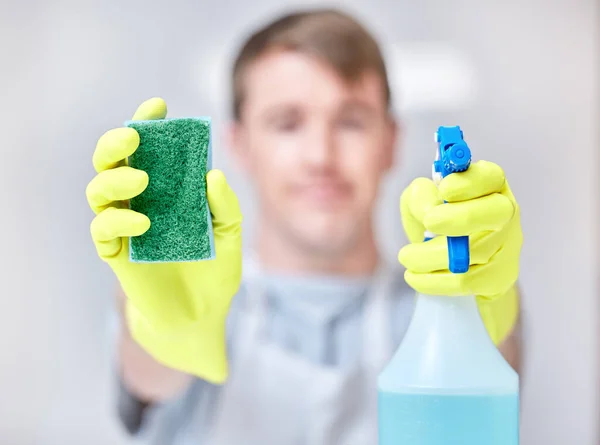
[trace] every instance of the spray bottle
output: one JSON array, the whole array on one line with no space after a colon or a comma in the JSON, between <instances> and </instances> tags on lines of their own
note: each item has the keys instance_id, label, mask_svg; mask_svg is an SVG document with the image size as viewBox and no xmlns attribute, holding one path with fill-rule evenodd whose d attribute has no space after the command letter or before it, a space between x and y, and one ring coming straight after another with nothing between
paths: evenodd
<instances>
[{"instance_id":1,"label":"spray bottle","mask_svg":"<svg viewBox=\"0 0 600 445\"><path fill-rule=\"evenodd\" d=\"M519 376L505 360L492 341L484 325L474 296L449 297L417 294L414 314L403 341L378 378L378 411L379 445L519 445ZM438 147L432 173L437 184L445 176L467 170L471 161L471 152L464 139L460 127L439 127L435 137ZM448 237L449 269L452 273L467 273L470 261L468 237ZM425 233L425 241L431 239L435 234Z\"/></svg>"}]
</instances>

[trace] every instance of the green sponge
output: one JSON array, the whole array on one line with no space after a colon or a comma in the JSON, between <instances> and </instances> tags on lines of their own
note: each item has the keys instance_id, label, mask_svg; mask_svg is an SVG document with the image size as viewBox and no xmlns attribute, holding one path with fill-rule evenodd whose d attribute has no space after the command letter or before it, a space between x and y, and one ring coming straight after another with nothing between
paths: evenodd
<instances>
[{"instance_id":1,"label":"green sponge","mask_svg":"<svg viewBox=\"0 0 600 445\"><path fill-rule=\"evenodd\" d=\"M137 121L127 121L124 125L135 129L141 138L139 146L129 159L129 166L147 172L149 177L148 187L138 196L130 200L130 208L149 217L151 224L150 229L141 236L130 237L130 261L135 262L187 262L213 259L215 255L212 222L206 191L206 174L212 167L211 118L172 118L159 120Z\"/></svg>"}]
</instances>

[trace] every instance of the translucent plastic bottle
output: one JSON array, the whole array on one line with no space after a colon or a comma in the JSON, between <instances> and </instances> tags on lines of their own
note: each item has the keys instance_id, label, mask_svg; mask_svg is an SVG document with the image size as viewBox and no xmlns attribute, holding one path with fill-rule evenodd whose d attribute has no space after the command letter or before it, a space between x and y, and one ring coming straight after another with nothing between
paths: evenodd
<instances>
[{"instance_id":1,"label":"translucent plastic bottle","mask_svg":"<svg viewBox=\"0 0 600 445\"><path fill-rule=\"evenodd\" d=\"M517 445L519 441L519 376L504 359L490 338L480 316L474 296L455 297L418 295L414 314L402 344L379 377L378 392L379 445ZM450 269L454 272L465 273L469 263L468 238L448 240ZM447 149L463 139L459 127L439 127L436 140L440 145L438 160L442 160ZM452 170L452 165L438 165L435 170Z\"/></svg>"}]
</instances>

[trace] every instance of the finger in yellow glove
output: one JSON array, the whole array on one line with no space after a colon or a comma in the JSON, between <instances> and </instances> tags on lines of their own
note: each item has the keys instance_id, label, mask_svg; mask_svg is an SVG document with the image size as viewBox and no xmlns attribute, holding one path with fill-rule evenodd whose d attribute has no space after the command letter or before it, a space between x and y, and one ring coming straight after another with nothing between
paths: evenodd
<instances>
[{"instance_id":1,"label":"finger in yellow glove","mask_svg":"<svg viewBox=\"0 0 600 445\"><path fill-rule=\"evenodd\" d=\"M91 234L99 256L112 268L127 296L126 314L132 337L159 362L178 370L189 373L214 383L224 383L228 374L225 325L231 301L239 287L241 279L241 213L236 195L228 185L222 172L212 169L207 175L207 195L212 216L216 258L209 261L178 263L130 263L128 237L139 236L148 230L152 222L144 215L128 209L127 201L143 192L149 183L148 174L127 166L127 159L138 147L140 140L138 133L132 128L123 127L110 130L99 139L93 157L93 162L97 174L88 185L86 192L89 204L96 215L91 224ZM167 110L165 102L158 97L142 103L135 114L133 120L161 119L166 117Z\"/></svg>"},{"instance_id":2,"label":"finger in yellow glove","mask_svg":"<svg viewBox=\"0 0 600 445\"><path fill-rule=\"evenodd\" d=\"M446 295L451 296L476 295L480 312L489 334L496 344L501 343L511 331L518 317L519 309L519 298L516 286L519 270L520 251L523 241L519 207L505 178L503 170L496 164L485 161L479 161L472 164L467 171L449 175L442 180L438 187L429 179L419 178L412 182L403 193L400 201L402 222L410 243L399 251L399 261L406 267L405 278L407 283L419 293L431 295ZM449 271L447 236L469 236L470 254L470 268L466 274L455 274ZM440 236L424 243L425 230Z\"/></svg>"}]
</instances>

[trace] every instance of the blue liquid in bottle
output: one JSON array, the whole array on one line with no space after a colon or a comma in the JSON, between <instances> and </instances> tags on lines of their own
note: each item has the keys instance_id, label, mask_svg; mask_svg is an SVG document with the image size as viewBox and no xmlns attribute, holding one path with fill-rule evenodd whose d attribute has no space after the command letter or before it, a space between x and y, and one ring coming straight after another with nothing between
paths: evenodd
<instances>
[{"instance_id":1,"label":"blue liquid in bottle","mask_svg":"<svg viewBox=\"0 0 600 445\"><path fill-rule=\"evenodd\" d=\"M382 415L380 419L380 444L415 445L512 445L518 443L518 396L514 394L508 395L451 395L429 394L406 394L385 392L380 394L379 402Z\"/></svg>"}]
</instances>

